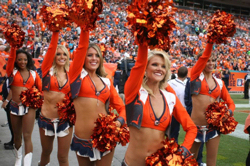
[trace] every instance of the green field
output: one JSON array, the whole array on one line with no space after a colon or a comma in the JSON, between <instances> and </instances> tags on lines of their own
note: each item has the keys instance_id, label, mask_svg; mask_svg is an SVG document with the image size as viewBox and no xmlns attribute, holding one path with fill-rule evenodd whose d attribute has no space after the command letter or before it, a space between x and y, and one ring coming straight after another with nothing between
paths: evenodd
<instances>
[{"instance_id":1,"label":"green field","mask_svg":"<svg viewBox=\"0 0 250 166\"><path fill-rule=\"evenodd\" d=\"M244 94L231 94L231 98L234 100L235 104L248 104L249 103L249 99L244 99Z\"/></svg>"},{"instance_id":2,"label":"green field","mask_svg":"<svg viewBox=\"0 0 250 166\"><path fill-rule=\"evenodd\" d=\"M245 166L245 164L246 158L250 148L250 144L248 140L246 140L227 135L221 135L220 143L219 148L217 159L217 166ZM241 124L244 125L246 117L248 116L248 113L243 112L239 112L243 110L246 111L246 110L250 111L250 108L236 108L236 110L234 114L235 119ZM243 94L232 94L231 96L235 103L236 104L248 104L250 100L246 99L243 99ZM185 133L181 128L179 139L179 144L181 144L184 139ZM206 148L204 145L203 154L203 162L206 162Z\"/></svg>"}]
</instances>

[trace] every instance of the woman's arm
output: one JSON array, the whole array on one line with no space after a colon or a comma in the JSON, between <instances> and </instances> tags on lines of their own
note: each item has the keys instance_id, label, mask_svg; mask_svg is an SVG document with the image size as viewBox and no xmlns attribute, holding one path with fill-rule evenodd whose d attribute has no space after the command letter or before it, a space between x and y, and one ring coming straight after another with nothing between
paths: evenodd
<instances>
[{"instance_id":1,"label":"woman's arm","mask_svg":"<svg viewBox=\"0 0 250 166\"><path fill-rule=\"evenodd\" d=\"M148 46L146 45L140 44L139 46L137 59L135 65L132 69L129 77L125 84L124 91L125 96L126 96L125 100L125 104L128 104L132 102L138 93L141 87L145 71L147 64L148 50Z\"/></svg>"},{"instance_id":2,"label":"woman's arm","mask_svg":"<svg viewBox=\"0 0 250 166\"><path fill-rule=\"evenodd\" d=\"M70 84L74 82L77 78L81 72L84 65L85 58L86 56L89 43L89 31L87 31L81 30L80 38L79 42L78 47L76 50L72 64L70 66L69 74L70 80Z\"/></svg>"},{"instance_id":3,"label":"woman's arm","mask_svg":"<svg viewBox=\"0 0 250 166\"><path fill-rule=\"evenodd\" d=\"M6 68L6 72L8 77L10 77L10 75L11 75L14 68L15 61L16 57L16 49L13 47L11 47L10 56L9 55L8 60Z\"/></svg>"},{"instance_id":4,"label":"woman's arm","mask_svg":"<svg viewBox=\"0 0 250 166\"><path fill-rule=\"evenodd\" d=\"M191 77L190 81L192 81L199 77L201 73L204 69L208 60L210 57L212 50L213 44L208 43L206 46L206 47L201 57L199 57L198 61L196 63L193 67L191 71Z\"/></svg>"},{"instance_id":5,"label":"woman's arm","mask_svg":"<svg viewBox=\"0 0 250 166\"><path fill-rule=\"evenodd\" d=\"M195 139L197 134L197 128L193 121L191 119L187 111L182 105L179 99L176 96L176 103L174 108L173 115L180 124L182 125L183 129L186 133L182 146L183 146L189 150L190 150Z\"/></svg>"},{"instance_id":6,"label":"woman's arm","mask_svg":"<svg viewBox=\"0 0 250 166\"><path fill-rule=\"evenodd\" d=\"M221 98L225 101L227 105L229 110L230 110L230 113L232 116L235 109L235 105L234 102L231 97L229 93L228 92L228 91L223 81L223 86L221 92Z\"/></svg>"},{"instance_id":7,"label":"woman's arm","mask_svg":"<svg viewBox=\"0 0 250 166\"><path fill-rule=\"evenodd\" d=\"M118 113L119 113L119 117L118 120L121 124L122 126L126 121L126 113L125 106L123 101L120 97L115 88L113 85L113 83L110 79L111 83L110 88L110 105L114 108L115 108Z\"/></svg>"},{"instance_id":8,"label":"woman's arm","mask_svg":"<svg viewBox=\"0 0 250 166\"><path fill-rule=\"evenodd\" d=\"M10 89L7 97L3 102L2 106L1 107L5 109L8 104L12 98L12 90Z\"/></svg>"},{"instance_id":9,"label":"woman's arm","mask_svg":"<svg viewBox=\"0 0 250 166\"><path fill-rule=\"evenodd\" d=\"M60 32L53 32L52 38L48 49L43 61L41 68L42 72L42 78L44 78L47 74L52 66L56 52L58 43L59 33Z\"/></svg>"}]
</instances>

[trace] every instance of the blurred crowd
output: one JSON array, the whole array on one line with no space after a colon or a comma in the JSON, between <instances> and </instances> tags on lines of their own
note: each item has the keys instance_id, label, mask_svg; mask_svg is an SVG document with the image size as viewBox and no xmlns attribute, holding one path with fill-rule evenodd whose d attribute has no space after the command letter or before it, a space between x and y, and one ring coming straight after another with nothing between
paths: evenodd
<instances>
[{"instance_id":1,"label":"blurred crowd","mask_svg":"<svg viewBox=\"0 0 250 166\"><path fill-rule=\"evenodd\" d=\"M51 32L47 30L40 14L40 8L44 5L45 1L37 2L40 0L34 0L27 3L13 3L10 1L0 3L0 55L8 57L9 47L1 31L5 24L10 24L14 22L21 26L26 34L25 40L23 48L27 50L32 54L34 58L38 58L42 60L50 43ZM172 70L177 69L182 66L191 67L195 64L197 54L204 49L206 41L206 29L214 11L194 10L181 9L179 8L174 16L177 23L176 28L171 35L171 48L168 53L169 53L172 64ZM127 3L107 1L102 3L104 4L103 12L101 16L103 19L97 22L97 28L89 34L91 34L90 40L93 42L99 43L103 52L106 62L111 63L115 63L124 57L132 57L136 56L137 47L134 43L134 38L130 31L126 26L126 9ZM242 71L250 69L250 36L249 32L250 28L250 17L242 17L235 17L235 22L237 27L237 31L233 38L230 38L227 44L214 45L213 55L216 62L216 70L222 70L226 69ZM79 36L81 29L76 24L72 24L71 27L64 28L60 33L59 44L65 45L68 49L71 55L70 58L74 59L74 51L77 47ZM60 4L65 1L59 1ZM69 4L70 0L65 2Z\"/></svg>"}]
</instances>

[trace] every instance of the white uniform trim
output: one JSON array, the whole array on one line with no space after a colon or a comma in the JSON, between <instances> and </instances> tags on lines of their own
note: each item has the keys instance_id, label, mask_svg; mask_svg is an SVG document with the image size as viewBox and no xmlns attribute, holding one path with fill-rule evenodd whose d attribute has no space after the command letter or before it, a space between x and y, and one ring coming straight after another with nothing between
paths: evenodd
<instances>
[{"instance_id":1,"label":"white uniform trim","mask_svg":"<svg viewBox=\"0 0 250 166\"><path fill-rule=\"evenodd\" d=\"M213 75L213 77L217 82L219 84L221 91L223 87L223 83L221 79L215 78ZM199 78L202 82L204 78L204 76L203 72L202 72L199 77Z\"/></svg>"},{"instance_id":2,"label":"white uniform trim","mask_svg":"<svg viewBox=\"0 0 250 166\"><path fill-rule=\"evenodd\" d=\"M36 72L34 70L30 70L30 72L35 82L36 78ZM14 69L12 73L13 75L14 76L15 76L18 70L16 69Z\"/></svg>"},{"instance_id":3,"label":"white uniform trim","mask_svg":"<svg viewBox=\"0 0 250 166\"><path fill-rule=\"evenodd\" d=\"M172 115L173 110L176 103L176 97L175 95L171 93L166 91L167 90L161 90L161 91L165 98L169 109L170 115ZM139 99L144 103L142 104L145 104L148 97L148 93L142 86L139 91L140 97Z\"/></svg>"},{"instance_id":4,"label":"white uniform trim","mask_svg":"<svg viewBox=\"0 0 250 166\"><path fill-rule=\"evenodd\" d=\"M108 87L110 90L111 83L109 79L108 78L100 77L102 80ZM83 79L88 75L88 72L83 68L81 72L80 78Z\"/></svg>"}]
</instances>

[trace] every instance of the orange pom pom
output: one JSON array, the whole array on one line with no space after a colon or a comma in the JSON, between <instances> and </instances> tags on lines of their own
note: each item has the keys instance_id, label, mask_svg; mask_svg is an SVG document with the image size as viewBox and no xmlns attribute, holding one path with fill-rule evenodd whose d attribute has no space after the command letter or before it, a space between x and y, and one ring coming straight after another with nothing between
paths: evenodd
<instances>
[{"instance_id":1,"label":"orange pom pom","mask_svg":"<svg viewBox=\"0 0 250 166\"><path fill-rule=\"evenodd\" d=\"M72 20L79 26L83 29L86 30L93 30L96 26L96 21L102 19L98 16L102 13L103 7L102 0L72 0L72 5L69 9L69 15Z\"/></svg>"},{"instance_id":2,"label":"orange pom pom","mask_svg":"<svg viewBox=\"0 0 250 166\"><path fill-rule=\"evenodd\" d=\"M43 21L47 24L49 30L52 31L58 31L65 27L69 25L71 21L70 20L68 12L67 7L65 4L61 4L60 6L55 5L49 6L45 6L45 5L41 8L40 13L43 17Z\"/></svg>"},{"instance_id":3,"label":"orange pom pom","mask_svg":"<svg viewBox=\"0 0 250 166\"><path fill-rule=\"evenodd\" d=\"M99 114L99 118L96 121L96 127L94 128L94 132L91 136L93 147L97 148L100 152L104 152L107 151L112 150L116 147L117 143L121 143L123 147L124 146L125 146L129 139L129 134L128 129L124 128L121 128L117 127L115 121L117 120L118 116L113 113L110 113L110 114L106 116L103 114Z\"/></svg>"},{"instance_id":4,"label":"orange pom pom","mask_svg":"<svg viewBox=\"0 0 250 166\"><path fill-rule=\"evenodd\" d=\"M3 29L3 31L5 38L9 44L13 47L20 48L23 44L25 36L25 32L23 31L22 30L17 24L13 23L10 27L10 25L6 25Z\"/></svg>"},{"instance_id":5,"label":"orange pom pom","mask_svg":"<svg viewBox=\"0 0 250 166\"><path fill-rule=\"evenodd\" d=\"M233 20L232 19L232 15L227 13L226 12L217 10L214 15L212 19L209 24L208 29L207 37L208 39L208 43L214 43L218 44L222 43L226 43L226 38L229 37L233 37L236 31L236 26Z\"/></svg>"},{"instance_id":6,"label":"orange pom pom","mask_svg":"<svg viewBox=\"0 0 250 166\"><path fill-rule=\"evenodd\" d=\"M177 9L172 7L173 3L168 1L158 0L160 1L152 0L135 0L127 7L128 17L127 15L128 24L131 28L131 30L134 35L136 39L136 43L147 43L150 49L159 48L168 51L170 47L170 42L169 35L173 28L175 27L176 23L172 17L173 13Z\"/></svg>"},{"instance_id":7,"label":"orange pom pom","mask_svg":"<svg viewBox=\"0 0 250 166\"><path fill-rule=\"evenodd\" d=\"M198 164L194 158L192 157L191 157L184 159L184 156L182 156L181 152L177 151L180 147L176 142L174 139L170 139L170 141L167 137L163 142L163 146L162 148L158 150L150 156L145 158L146 162L146 166L158 166L156 165L165 166L198 166Z\"/></svg>"},{"instance_id":8,"label":"orange pom pom","mask_svg":"<svg viewBox=\"0 0 250 166\"><path fill-rule=\"evenodd\" d=\"M43 103L42 94L36 87L32 87L31 89L27 89L27 90L21 92L20 97L20 99L23 105L27 106L25 107L36 108L41 108L41 107Z\"/></svg>"},{"instance_id":9,"label":"orange pom pom","mask_svg":"<svg viewBox=\"0 0 250 166\"><path fill-rule=\"evenodd\" d=\"M59 117L64 120L69 121L70 125L74 125L75 124L76 116L75 110L72 98L71 93L67 94L66 94L64 98L63 102L61 102L57 103Z\"/></svg>"},{"instance_id":10,"label":"orange pom pom","mask_svg":"<svg viewBox=\"0 0 250 166\"><path fill-rule=\"evenodd\" d=\"M226 108L225 102L218 102L216 101L208 106L205 113L208 124L213 128L220 131L223 134L228 134L234 131L238 123L239 122L235 121L234 117L230 117L230 111L229 113L227 106Z\"/></svg>"}]
</instances>

